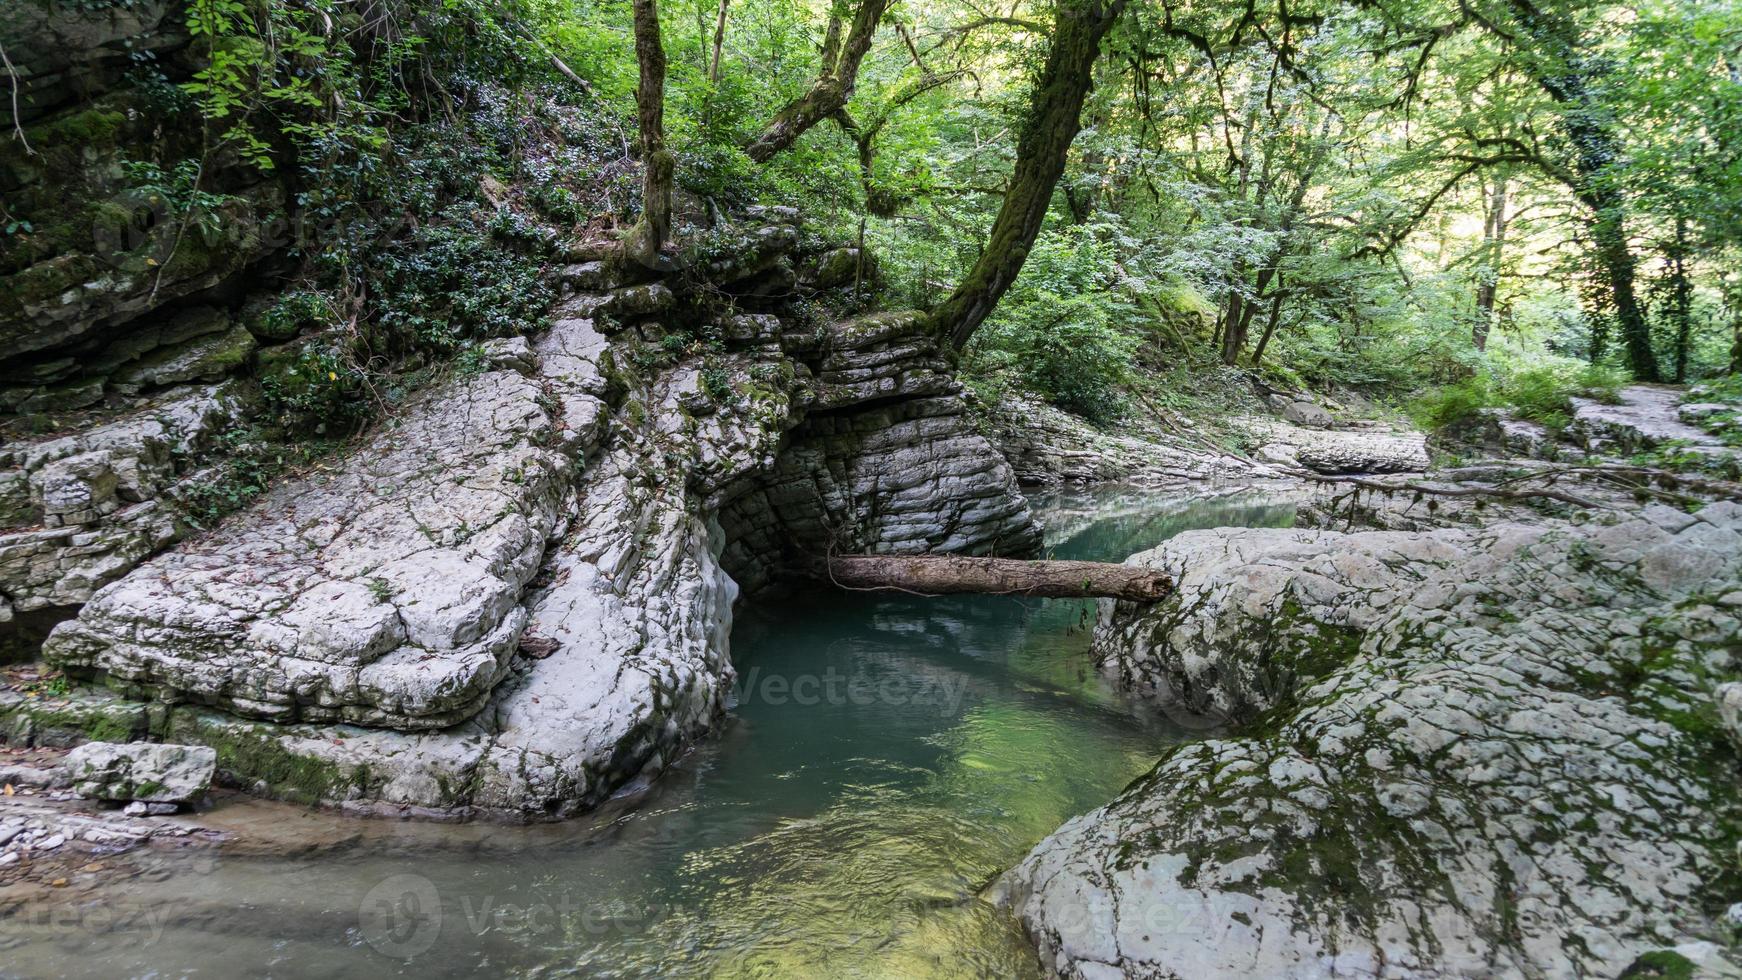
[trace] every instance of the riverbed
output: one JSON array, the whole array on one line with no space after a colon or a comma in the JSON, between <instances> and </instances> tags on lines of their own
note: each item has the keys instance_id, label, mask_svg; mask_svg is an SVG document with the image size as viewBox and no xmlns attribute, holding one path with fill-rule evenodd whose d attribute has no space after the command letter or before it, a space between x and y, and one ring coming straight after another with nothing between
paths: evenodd
<instances>
[{"instance_id":1,"label":"riverbed","mask_svg":"<svg viewBox=\"0 0 1742 980\"><path fill-rule=\"evenodd\" d=\"M984 886L1062 822L1109 800L1170 744L1204 734L1197 725L1154 718L1111 689L1089 662L1092 602L985 597L939 598L808 592L741 608L731 640L739 676L732 716L720 735L591 817L550 826L444 825L360 820L230 796L207 816L236 829L236 846L143 852L131 858L139 872L13 917L0 940L0 974L32 976L472 976L1034 976L1039 969L1015 921L978 898ZM1252 498L1182 501L1113 490L1035 498L1054 557L1117 560L1191 527L1289 524L1292 504Z\"/></svg>"}]
</instances>

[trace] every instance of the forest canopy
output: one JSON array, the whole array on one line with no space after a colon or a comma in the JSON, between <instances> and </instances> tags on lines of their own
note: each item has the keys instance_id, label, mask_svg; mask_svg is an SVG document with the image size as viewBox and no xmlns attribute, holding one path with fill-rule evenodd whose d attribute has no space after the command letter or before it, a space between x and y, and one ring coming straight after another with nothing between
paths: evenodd
<instances>
[{"instance_id":1,"label":"forest canopy","mask_svg":"<svg viewBox=\"0 0 1742 980\"><path fill-rule=\"evenodd\" d=\"M1624 371L1641 380L1696 378L1735 369L1742 299L1737 250L1741 16L1732 4L1335 3L1287 4L1064 3L1015 5L849 3L814 7L732 1L663 8L670 127L679 184L721 203L781 200L863 237L883 260L892 302L928 307L1014 251L1030 258L983 330L956 290L939 314L982 372L1011 371L1068 407L1100 413L1133 357L1150 346L1334 382L1404 388L1471 377L1493 360L1551 355ZM635 67L612 5L562 9L561 45L607 99L628 99ZM1058 175L1032 173L1046 137L1068 137L1081 126ZM1083 93L1060 83L1072 61L1088 67ZM996 222L1038 204L1038 220Z\"/></svg>"},{"instance_id":2,"label":"forest canopy","mask_svg":"<svg viewBox=\"0 0 1742 980\"><path fill-rule=\"evenodd\" d=\"M1444 384L1479 399L1539 375L1565 385L1709 378L1742 369L1742 7L1719 0L1577 3L1566 0L1277 0L1273 3L1070 0L982 5L972 0L517 0L439 4L192 0L185 12L200 68L152 97L198 111L204 129L197 149L138 164L136 178L197 218L215 154L295 177L302 217L413 215L418 235L454 223L448 202L471 197L476 227L514 223L474 192L492 164L457 146L417 156L498 90L539 91L583 114L585 152L541 162L540 205L561 224L612 228L641 262L667 264L704 223L752 204L796 206L817 233L860 244L848 304L923 309L960 351L966 377L981 389L1019 388L1091 417L1118 416L1130 390L1203 370L1242 369L1281 384L1338 385L1396 398ZM345 279L381 254L306 241L317 305L369 307L373 320L411 317L410 332L465 334L467 323L538 305L537 289L506 272L445 274L453 323L439 328ZM9 239L32 233L27 216L7 215ZM142 92L153 84L151 52L138 52ZM492 139L515 153L516 134L500 131Z\"/></svg>"}]
</instances>

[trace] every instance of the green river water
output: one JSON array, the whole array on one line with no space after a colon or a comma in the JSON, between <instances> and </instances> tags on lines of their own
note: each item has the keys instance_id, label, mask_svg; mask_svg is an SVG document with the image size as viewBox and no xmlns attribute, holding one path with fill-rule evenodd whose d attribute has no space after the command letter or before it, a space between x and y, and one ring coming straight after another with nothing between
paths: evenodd
<instances>
[{"instance_id":1,"label":"green river water","mask_svg":"<svg viewBox=\"0 0 1742 980\"><path fill-rule=\"evenodd\" d=\"M804 595L741 609L732 639L741 692L727 729L663 773L647 793L586 819L551 826L433 825L354 820L250 801L239 835L275 844L148 853L144 872L19 922L0 943L0 976L214 977L409 976L1025 977L1039 970L1015 920L978 899L978 891L1059 824L1110 799L1171 743L1197 735L1126 703L1096 674L1088 657L1092 602L984 597L931 599L831 593ZM1256 500L1168 501L1126 492L1036 499L1055 557L1117 560L1188 528L1289 523L1293 506Z\"/></svg>"}]
</instances>

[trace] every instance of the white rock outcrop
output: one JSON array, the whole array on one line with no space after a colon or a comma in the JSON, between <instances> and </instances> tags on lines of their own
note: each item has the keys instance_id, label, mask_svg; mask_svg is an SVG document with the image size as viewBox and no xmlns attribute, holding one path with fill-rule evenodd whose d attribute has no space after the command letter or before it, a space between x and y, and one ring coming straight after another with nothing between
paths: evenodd
<instances>
[{"instance_id":1,"label":"white rock outcrop","mask_svg":"<svg viewBox=\"0 0 1742 980\"><path fill-rule=\"evenodd\" d=\"M1742 504L1719 501L1692 515L1665 508L1586 527L1515 524L1416 533L1243 530L1190 532L1131 560L1172 571L1181 581L1178 596L1151 608L1110 608L1096 640L1107 670L1179 712L1206 711L1248 723L1243 733L1182 744L1111 804L1069 822L1035 848L994 890L1037 939L1045 965L1060 976L1615 976L1640 963L1733 973L1710 913L1726 900L1720 876L1733 860L1737 812L1732 751L1723 740L1717 690L1742 639Z\"/></svg>"}]
</instances>

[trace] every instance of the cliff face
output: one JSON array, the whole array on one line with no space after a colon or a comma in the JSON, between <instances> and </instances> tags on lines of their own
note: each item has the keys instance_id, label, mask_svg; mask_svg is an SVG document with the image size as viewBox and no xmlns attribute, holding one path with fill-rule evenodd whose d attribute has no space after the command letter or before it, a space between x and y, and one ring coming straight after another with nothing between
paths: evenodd
<instances>
[{"instance_id":1,"label":"cliff face","mask_svg":"<svg viewBox=\"0 0 1742 980\"><path fill-rule=\"evenodd\" d=\"M65 740L121 732L212 743L229 777L262 793L347 805L471 809L521 817L570 814L670 756L721 719L732 670L727 644L735 599L777 583L792 561L831 550L1025 552L1039 540L1008 465L968 422L947 360L913 314L819 315L834 287L857 278L858 252L819 244L789 209L755 209L732 220L698 206L681 215L701 244L665 279L617 270L596 234L576 245L515 202L541 195L480 177L464 190L506 233L446 242L429 262L401 240L410 274L438 260L453 267L392 312L419 332L373 348L397 359L360 380L321 353L371 328L332 322L285 285L299 200L290 182L204 150L198 118L175 85L195 71L181 4L149 1L108 7L29 4L5 25L4 46L19 67L22 141L0 146L0 187L12 222L0 266L0 635L8 658L41 657L87 683L54 707L8 702L12 740ZM623 162L588 158L586 126L481 88L468 98L489 132L523 124L514 162L524 176L590 168L608 178ZM559 296L541 320L492 309L498 266L526 282L514 298ZM386 417L363 436L343 442L345 388L372 387ZM482 282L465 314L489 329L440 321L465 275ZM376 297L402 284L386 280L361 284Z\"/></svg>"},{"instance_id":2,"label":"cliff face","mask_svg":"<svg viewBox=\"0 0 1742 980\"><path fill-rule=\"evenodd\" d=\"M150 159L197 156L202 128L176 84L192 75L182 3L141 0L108 6L25 2L10 4L0 39L17 69L19 138L0 141L0 189L11 230L0 260L0 410L25 413L82 409L171 382L170 374L223 373L212 365L192 365L194 347L211 356L209 335L223 335L231 328L210 305L226 306L246 284L244 273L282 246L287 214L284 184L220 153L207 161L197 176L151 165ZM197 228L182 220L196 191L204 196ZM200 308L201 316L163 329L177 313ZM244 335L232 335L225 353L234 358Z\"/></svg>"},{"instance_id":3,"label":"cliff face","mask_svg":"<svg viewBox=\"0 0 1742 980\"><path fill-rule=\"evenodd\" d=\"M1026 552L1039 540L1008 465L968 423L946 360L913 314L876 314L829 324L803 318L788 299L813 293L798 277L828 261L801 248L795 215L778 209L755 213L727 231L744 240L737 254L667 281L626 281L604 261L572 262L548 274L569 287L544 331L488 341L363 438L307 473L287 478L209 531L196 533L176 502L163 500L219 432L254 410L250 357L105 404L69 435L9 445L12 522L23 526L0 538L1 586L12 613L78 611L41 648L49 663L104 684L123 699L88 696L82 710L130 718L129 697L152 701L151 732L215 745L228 776L262 793L362 807L385 805L530 816L564 815L596 802L637 772L657 767L721 719L732 670L726 641L739 588L771 586L793 560L832 550ZM13 735L53 739L57 720L23 710ZM188 319L167 300L152 324Z\"/></svg>"}]
</instances>

